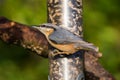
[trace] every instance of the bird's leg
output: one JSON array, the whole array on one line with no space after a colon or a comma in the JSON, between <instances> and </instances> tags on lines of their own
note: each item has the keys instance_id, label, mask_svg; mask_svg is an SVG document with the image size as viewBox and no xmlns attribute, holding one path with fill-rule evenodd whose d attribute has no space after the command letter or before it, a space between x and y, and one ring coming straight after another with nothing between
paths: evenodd
<instances>
[{"instance_id":1,"label":"bird's leg","mask_svg":"<svg viewBox=\"0 0 120 80\"><path fill-rule=\"evenodd\" d=\"M61 56L65 54L68 55L72 54L68 52L64 52L57 50L59 49L55 49L52 51L50 51L50 54L52 54L52 56L61 55Z\"/></svg>"}]
</instances>

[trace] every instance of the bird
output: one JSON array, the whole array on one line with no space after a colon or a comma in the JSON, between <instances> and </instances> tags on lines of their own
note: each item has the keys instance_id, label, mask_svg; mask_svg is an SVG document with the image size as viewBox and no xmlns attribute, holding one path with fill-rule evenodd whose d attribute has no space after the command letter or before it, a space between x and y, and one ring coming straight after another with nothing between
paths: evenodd
<instances>
[{"instance_id":1,"label":"bird","mask_svg":"<svg viewBox=\"0 0 120 80\"><path fill-rule=\"evenodd\" d=\"M89 43L85 41L79 36L68 30L60 26L55 25L51 23L46 23L36 26L32 26L32 27L37 29L42 33L44 34L47 40L51 46L61 51L65 54L70 55L68 54L72 54L80 50L89 50L97 52L99 51L98 47L94 46L94 44L90 43Z\"/></svg>"}]
</instances>

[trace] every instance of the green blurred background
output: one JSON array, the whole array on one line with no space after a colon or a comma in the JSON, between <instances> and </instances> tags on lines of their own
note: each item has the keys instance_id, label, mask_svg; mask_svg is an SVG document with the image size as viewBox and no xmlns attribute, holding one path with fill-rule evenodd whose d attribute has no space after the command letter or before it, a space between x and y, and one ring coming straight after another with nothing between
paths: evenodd
<instances>
[{"instance_id":1,"label":"green blurred background","mask_svg":"<svg viewBox=\"0 0 120 80\"><path fill-rule=\"evenodd\" d=\"M120 51L120 36L119 38L120 30L120 12L119 8L120 8L119 0L83 0L84 10L83 9L84 13L83 19L84 21L83 27L84 25L84 37L86 41L92 42L96 45L99 46L100 50L103 54L103 56L100 60L101 63L104 67L106 69L115 76L117 80L120 80ZM27 50L25 50L21 47L14 45L10 45L0 41L0 80L47 80L48 74L48 60L34 54ZM46 0L0 0L0 16L4 16L15 21L25 24L29 25L45 23L47 18L46 7Z\"/></svg>"}]
</instances>

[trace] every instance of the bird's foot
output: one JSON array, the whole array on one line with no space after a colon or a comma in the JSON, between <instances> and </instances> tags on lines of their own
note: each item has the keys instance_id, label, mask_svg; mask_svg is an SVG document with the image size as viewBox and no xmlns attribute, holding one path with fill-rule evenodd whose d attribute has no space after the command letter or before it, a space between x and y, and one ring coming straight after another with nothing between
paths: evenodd
<instances>
[{"instance_id":1,"label":"bird's foot","mask_svg":"<svg viewBox=\"0 0 120 80\"><path fill-rule=\"evenodd\" d=\"M62 52L56 49L52 50L54 51L50 51L50 53L53 57L59 55L61 56L66 55L70 55L70 53L66 52Z\"/></svg>"}]
</instances>

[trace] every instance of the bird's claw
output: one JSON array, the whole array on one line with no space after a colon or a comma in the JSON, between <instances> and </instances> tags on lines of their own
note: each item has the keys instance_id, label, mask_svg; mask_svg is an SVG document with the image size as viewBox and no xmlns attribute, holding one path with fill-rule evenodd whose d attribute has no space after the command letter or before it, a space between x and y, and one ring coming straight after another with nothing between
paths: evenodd
<instances>
[{"instance_id":1,"label":"bird's claw","mask_svg":"<svg viewBox=\"0 0 120 80\"><path fill-rule=\"evenodd\" d=\"M62 52L56 49L52 50L54 51L50 51L50 53L53 57L58 55L62 56L65 55L70 55L71 53L66 52Z\"/></svg>"}]
</instances>

